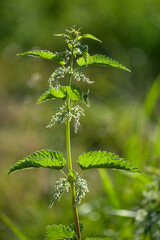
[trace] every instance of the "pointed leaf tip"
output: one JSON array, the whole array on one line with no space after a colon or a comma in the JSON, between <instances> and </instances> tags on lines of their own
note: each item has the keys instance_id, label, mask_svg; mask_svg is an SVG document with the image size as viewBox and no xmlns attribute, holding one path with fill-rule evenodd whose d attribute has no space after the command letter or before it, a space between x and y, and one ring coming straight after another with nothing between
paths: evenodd
<instances>
[{"instance_id":1,"label":"pointed leaf tip","mask_svg":"<svg viewBox=\"0 0 160 240\"><path fill-rule=\"evenodd\" d=\"M112 169L123 170L138 173L142 173L138 168L134 166L134 164L124 160L125 159L121 158L113 153L102 151L92 151L94 152L89 152L85 154L79 156L78 162L77 162L78 164L81 168L83 170L94 168L110 168Z\"/></svg>"},{"instance_id":2,"label":"pointed leaf tip","mask_svg":"<svg viewBox=\"0 0 160 240\"><path fill-rule=\"evenodd\" d=\"M8 173L9 174L15 171L24 169L33 168L48 168L60 170L61 169L65 166L66 162L66 161L63 157L62 153L54 151L48 150L42 150L29 155L28 157L24 157L23 160L19 160L16 164L12 166Z\"/></svg>"},{"instance_id":3,"label":"pointed leaf tip","mask_svg":"<svg viewBox=\"0 0 160 240\"><path fill-rule=\"evenodd\" d=\"M78 40L85 39L83 38L88 38L93 40L98 41L102 43L102 41L96 37L90 34L84 34L81 36L79 36Z\"/></svg>"},{"instance_id":4,"label":"pointed leaf tip","mask_svg":"<svg viewBox=\"0 0 160 240\"><path fill-rule=\"evenodd\" d=\"M43 102L46 101L50 100L51 99L56 99L56 98L65 100L67 98L66 93L66 87L62 86L58 88L49 87L51 88L43 94L38 100L37 102L38 104Z\"/></svg>"},{"instance_id":5,"label":"pointed leaf tip","mask_svg":"<svg viewBox=\"0 0 160 240\"><path fill-rule=\"evenodd\" d=\"M77 58L77 63L81 68L81 66L94 65L106 66L106 65L118 68L125 70L129 72L131 72L130 70L118 62L114 60L110 59L112 58L107 57L104 55L94 54L96 55L91 56L87 56L87 59L85 59L82 57L78 59Z\"/></svg>"},{"instance_id":6,"label":"pointed leaf tip","mask_svg":"<svg viewBox=\"0 0 160 240\"><path fill-rule=\"evenodd\" d=\"M51 60L58 63L62 65L64 65L67 63L63 60L64 59L58 56L58 55L51 52L47 50L32 50L22 53L17 54L17 56L29 56L40 57L46 59Z\"/></svg>"}]
</instances>

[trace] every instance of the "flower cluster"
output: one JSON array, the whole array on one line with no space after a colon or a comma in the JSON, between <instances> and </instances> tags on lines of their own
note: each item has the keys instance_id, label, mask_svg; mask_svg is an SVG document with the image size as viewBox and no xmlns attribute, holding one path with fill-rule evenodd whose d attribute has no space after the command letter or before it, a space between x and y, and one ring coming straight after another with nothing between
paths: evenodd
<instances>
[{"instance_id":1,"label":"flower cluster","mask_svg":"<svg viewBox=\"0 0 160 240\"><path fill-rule=\"evenodd\" d=\"M67 68L63 67L60 67L58 68L53 72L48 81L49 81L49 85L52 86L52 82L55 82L55 84L57 88L60 87L60 83L59 80L63 78L70 72L70 68L68 66Z\"/></svg>"},{"instance_id":2,"label":"flower cluster","mask_svg":"<svg viewBox=\"0 0 160 240\"><path fill-rule=\"evenodd\" d=\"M60 87L60 83L59 80L63 78L68 74L70 74L70 69L68 66L67 68L63 67L60 67L58 68L53 72L48 81L49 81L49 85L52 86L52 82L55 82L55 85L57 88ZM89 78L88 78L83 74L82 70L78 69L75 70L75 71L71 73L73 78L74 79L78 81L82 81L87 83L89 84L93 84L94 82L95 81L90 81Z\"/></svg>"},{"instance_id":3,"label":"flower cluster","mask_svg":"<svg viewBox=\"0 0 160 240\"><path fill-rule=\"evenodd\" d=\"M153 169L149 168L149 174L151 174L152 180L152 182L148 183L145 191L143 191L143 198L138 207L137 212L136 210L135 225L136 227L134 233L134 240L149 239L159 240L160 238L160 172L157 168Z\"/></svg>"},{"instance_id":4,"label":"flower cluster","mask_svg":"<svg viewBox=\"0 0 160 240\"><path fill-rule=\"evenodd\" d=\"M47 128L51 128L52 126L56 124L60 124L64 122L65 122L67 114L68 113L66 105L61 106L63 107L59 107L57 110L59 111L54 115L53 115L51 120L49 124L48 126L47 124Z\"/></svg>"},{"instance_id":5,"label":"flower cluster","mask_svg":"<svg viewBox=\"0 0 160 240\"><path fill-rule=\"evenodd\" d=\"M47 127L47 128L51 128L52 126L56 124L60 124L66 121L67 118L70 122L71 121L73 117L74 120L74 124L75 132L76 134L78 130L78 128L80 125L80 116L85 116L84 111L83 107L82 109L79 105L77 105L72 108L71 107L69 112L68 110L66 104L64 105L63 106L58 108L58 112L54 115L53 115L51 120L48 126Z\"/></svg>"},{"instance_id":6,"label":"flower cluster","mask_svg":"<svg viewBox=\"0 0 160 240\"><path fill-rule=\"evenodd\" d=\"M86 77L81 70L77 69L77 70L73 72L73 78L78 81L82 81L88 83L89 84L93 84L94 82L95 81L90 81L89 78Z\"/></svg>"},{"instance_id":7,"label":"flower cluster","mask_svg":"<svg viewBox=\"0 0 160 240\"><path fill-rule=\"evenodd\" d=\"M76 195L75 202L75 207L81 203L81 199L84 198L85 198L86 193L89 192L88 186L86 180L82 179L81 177L77 175L74 183Z\"/></svg>"},{"instance_id":8,"label":"flower cluster","mask_svg":"<svg viewBox=\"0 0 160 240\"><path fill-rule=\"evenodd\" d=\"M86 180L82 179L78 174L78 173L75 172L75 175L73 179L71 181L70 178L60 178L60 180L58 181L56 181L55 189L53 195L53 197L50 204L49 208L51 208L57 199L59 201L64 192L69 192L70 184L69 182L72 181L74 182L75 191L76 195L75 200L75 207L81 203L81 199L84 198L85 198L86 193L89 192L88 186Z\"/></svg>"},{"instance_id":9,"label":"flower cluster","mask_svg":"<svg viewBox=\"0 0 160 240\"><path fill-rule=\"evenodd\" d=\"M74 124L75 132L76 134L78 130L78 128L80 125L80 118L81 114L83 116L85 116L84 111L83 107L82 109L79 105L76 106L71 109L71 120L73 116L74 120Z\"/></svg>"},{"instance_id":10,"label":"flower cluster","mask_svg":"<svg viewBox=\"0 0 160 240\"><path fill-rule=\"evenodd\" d=\"M76 29L75 25L71 30L67 30L67 34L57 34L54 36L59 36L64 37L68 47L69 48L64 51L59 53L56 52L56 56L59 57L63 58L64 62L67 63L71 63L72 61L72 68L71 65L66 67L66 65L64 66L58 67L52 74L49 79L49 86L52 87L56 88L57 92L61 85L60 80L63 79L68 76L68 81L69 85L68 86L72 87L71 83L71 79L78 81L82 81L86 83L91 84L95 82L89 80L83 73L83 69L81 68L73 68L73 58L77 59L76 58L77 55L82 56L86 61L88 54L88 46L86 45L81 45L81 37L79 29L76 30ZM62 106L57 109L58 110L56 114L52 116L51 120L47 127L51 127L56 124L60 124L65 122L67 118L69 121L74 120L74 126L75 132L76 134L80 125L80 116L85 116L84 111L79 105L73 106L74 101L69 101L72 103L68 105L67 102ZM88 92L86 96L81 97L81 99L85 100L85 97L88 98ZM66 100L67 96L63 99Z\"/></svg>"},{"instance_id":11,"label":"flower cluster","mask_svg":"<svg viewBox=\"0 0 160 240\"><path fill-rule=\"evenodd\" d=\"M64 57L66 62L69 62L72 52L67 49L65 51L65 56Z\"/></svg>"},{"instance_id":12,"label":"flower cluster","mask_svg":"<svg viewBox=\"0 0 160 240\"><path fill-rule=\"evenodd\" d=\"M49 208L51 208L57 199L59 201L61 197L65 191L68 192L69 192L69 189L70 185L67 179L68 178L60 178L60 180L55 182L57 183L56 184L55 189L53 195L53 197L50 204Z\"/></svg>"}]
</instances>

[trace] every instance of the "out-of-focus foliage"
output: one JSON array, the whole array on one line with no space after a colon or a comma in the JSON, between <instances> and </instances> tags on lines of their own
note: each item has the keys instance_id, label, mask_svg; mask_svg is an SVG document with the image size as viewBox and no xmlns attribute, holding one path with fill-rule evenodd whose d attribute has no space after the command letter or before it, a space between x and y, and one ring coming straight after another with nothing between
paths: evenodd
<instances>
[{"instance_id":1,"label":"out-of-focus foliage","mask_svg":"<svg viewBox=\"0 0 160 240\"><path fill-rule=\"evenodd\" d=\"M150 183L147 184L147 189L143 191L143 199L137 211L136 218L136 224L135 235L134 239L136 240L147 239L152 239L156 240L160 239L160 171L156 169L150 169L151 174L152 178Z\"/></svg>"},{"instance_id":2,"label":"out-of-focus foliage","mask_svg":"<svg viewBox=\"0 0 160 240\"><path fill-rule=\"evenodd\" d=\"M54 38L53 34L62 32L75 24L79 27L83 27L80 32L89 32L102 40L103 44L89 39L83 39L90 47L89 51L92 56L96 53L103 54L117 60L130 69L131 73L111 68L106 69L90 67L85 73L94 83L91 87L90 108L85 110L86 118L83 118L79 132L76 136L72 128L72 158L76 161L78 156L84 152L99 150L112 151L137 165L143 171L146 165L159 167L160 149L159 79L160 33L160 2L156 0L134 0L129 1L109 0L90 1L78 0L74 1L44 0L22 0L0 0L0 7L0 137L0 210L30 239L38 240L43 238L47 225L58 223L68 224L73 222L70 212L70 200L68 194L50 210L48 207L58 173L54 170L47 170L37 169L36 176L31 170L7 177L9 167L24 156L32 153L38 149L45 148L65 152L64 125L49 129L45 128L53 114L50 108L59 106L58 102L54 105L49 103L42 105L36 105L37 100L47 88L49 77L54 70L55 66L53 62L19 57L15 54L32 49L48 49L53 52L62 50L66 47L60 38ZM94 236L104 236L114 239L132 239L135 226L128 211L141 202L141 194L149 178L129 176L110 171L101 173L101 179L97 172L93 172L88 179L90 191L86 199L79 208L80 218L85 227L81 237ZM0 220L0 239L4 240L9 239L17 240L18 238L6 224ZM113 207L126 211L126 217L122 214L118 216L110 213ZM62 208L65 201L66 209Z\"/></svg>"}]
</instances>

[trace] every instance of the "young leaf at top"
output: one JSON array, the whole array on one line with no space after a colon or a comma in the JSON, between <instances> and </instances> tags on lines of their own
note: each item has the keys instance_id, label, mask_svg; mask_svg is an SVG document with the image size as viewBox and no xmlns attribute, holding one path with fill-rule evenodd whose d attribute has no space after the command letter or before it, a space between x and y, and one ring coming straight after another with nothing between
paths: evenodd
<instances>
[{"instance_id":1,"label":"young leaf at top","mask_svg":"<svg viewBox=\"0 0 160 240\"><path fill-rule=\"evenodd\" d=\"M64 60L62 60L64 59L58 56L58 55L46 50L33 50L29 51L22 53L16 55L21 56L30 56L39 57L50 60L54 61L62 65L65 65L66 64Z\"/></svg>"},{"instance_id":2,"label":"young leaf at top","mask_svg":"<svg viewBox=\"0 0 160 240\"><path fill-rule=\"evenodd\" d=\"M85 154L79 156L79 158L77 162L78 164L81 168L83 170L94 168L109 168L113 169L129 171L133 172L142 173L140 170L131 163L126 161L113 153L102 151L92 151L94 152L89 152Z\"/></svg>"},{"instance_id":3,"label":"young leaf at top","mask_svg":"<svg viewBox=\"0 0 160 240\"><path fill-rule=\"evenodd\" d=\"M66 162L66 161L63 156L62 153L54 151L48 150L42 150L32 154L27 157L24 157L23 160L19 160L16 164L12 166L8 173L9 174L15 171L28 168L39 168L43 167L44 168L48 168L60 170L61 169L65 166Z\"/></svg>"},{"instance_id":4,"label":"young leaf at top","mask_svg":"<svg viewBox=\"0 0 160 240\"><path fill-rule=\"evenodd\" d=\"M87 60L88 50L88 46L86 45L80 45L76 46L77 50L78 48L80 52L85 60L86 62Z\"/></svg>"},{"instance_id":5,"label":"young leaf at top","mask_svg":"<svg viewBox=\"0 0 160 240\"><path fill-rule=\"evenodd\" d=\"M82 57L78 59L77 60L77 64L81 67L87 65L99 65L103 66L107 65L118 68L125 70L130 72L130 70L121 64L116 61L111 59L111 58L104 56L106 55L101 55L97 54L92 56L87 56L87 61Z\"/></svg>"},{"instance_id":6,"label":"young leaf at top","mask_svg":"<svg viewBox=\"0 0 160 240\"><path fill-rule=\"evenodd\" d=\"M65 34L54 34L55 37L62 37L69 38L69 36Z\"/></svg>"},{"instance_id":7,"label":"young leaf at top","mask_svg":"<svg viewBox=\"0 0 160 240\"><path fill-rule=\"evenodd\" d=\"M69 226L65 226L60 224L61 225L54 225L48 226L47 230L47 234L46 235L45 240L60 240L69 239L73 239L74 235L75 235L75 231L70 228Z\"/></svg>"},{"instance_id":8,"label":"young leaf at top","mask_svg":"<svg viewBox=\"0 0 160 240\"><path fill-rule=\"evenodd\" d=\"M90 34L84 34L81 36L79 36L78 40L80 40L86 38L87 38L101 42L103 42L96 37Z\"/></svg>"}]
</instances>

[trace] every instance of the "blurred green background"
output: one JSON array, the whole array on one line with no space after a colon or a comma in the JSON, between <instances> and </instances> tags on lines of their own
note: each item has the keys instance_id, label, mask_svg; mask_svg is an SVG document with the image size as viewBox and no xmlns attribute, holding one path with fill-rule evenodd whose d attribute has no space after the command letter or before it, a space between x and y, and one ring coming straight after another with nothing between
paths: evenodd
<instances>
[{"instance_id":1,"label":"blurred green background","mask_svg":"<svg viewBox=\"0 0 160 240\"><path fill-rule=\"evenodd\" d=\"M48 88L48 78L57 66L51 62L33 58L17 57L15 54L35 48L46 49L53 51L62 51L67 47L62 38L54 38L53 33L61 33L75 25L82 28L81 33L90 33L102 40L102 44L88 39L84 41L89 47L90 54L100 53L111 57L131 69L131 73L112 68L89 67L85 72L86 76L95 82L91 87L90 108L85 107L86 118L81 118L81 126L77 135L71 132L72 156L75 161L80 153L99 149L113 152L133 162L146 173L145 177L130 175L113 171L91 171L83 175L88 181L90 191L79 209L80 220L84 223L85 227L83 238L87 236L106 236L110 239L139 239L134 237L134 208L140 204L142 197L142 192L150 178L146 171L148 165L159 169L160 145L160 112L159 108L160 82L160 2L156 0L122 0L89 0L51 0L0 0L0 126L0 239L24 240L29 239L39 240L44 238L46 230L46 225L57 223L67 224L73 222L72 217L69 194L65 194L60 202L56 203L52 209L48 208L54 189L55 182L61 175L55 171L39 169L24 171L8 176L7 171L12 164L35 151L46 148L61 151L65 154L65 125L56 126L50 129L45 128L53 113L53 103L36 104L37 98ZM87 89L87 85L81 84L83 89ZM149 237L143 239L157 239Z\"/></svg>"}]
</instances>

